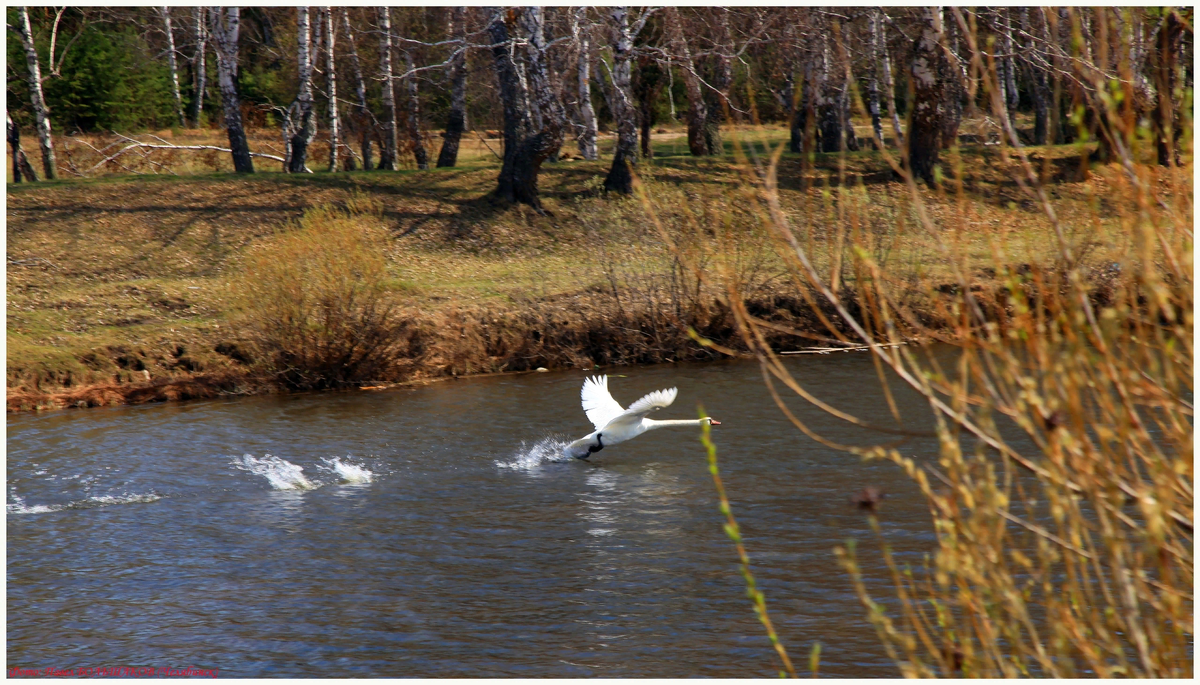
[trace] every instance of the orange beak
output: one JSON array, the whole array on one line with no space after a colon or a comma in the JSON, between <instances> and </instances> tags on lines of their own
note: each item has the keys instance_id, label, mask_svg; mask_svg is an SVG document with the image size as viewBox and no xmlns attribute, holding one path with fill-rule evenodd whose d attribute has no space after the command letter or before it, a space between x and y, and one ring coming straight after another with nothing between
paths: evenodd
<instances>
[{"instance_id":1,"label":"orange beak","mask_svg":"<svg viewBox=\"0 0 1200 685\"><path fill-rule=\"evenodd\" d=\"M721 422L714 419L710 421L710 425L721 425Z\"/></svg>"}]
</instances>

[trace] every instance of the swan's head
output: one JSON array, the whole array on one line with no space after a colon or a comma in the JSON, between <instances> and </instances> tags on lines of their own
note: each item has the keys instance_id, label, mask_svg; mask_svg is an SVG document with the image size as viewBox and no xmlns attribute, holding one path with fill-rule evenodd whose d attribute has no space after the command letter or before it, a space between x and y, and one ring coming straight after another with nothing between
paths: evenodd
<instances>
[{"instance_id":1,"label":"swan's head","mask_svg":"<svg viewBox=\"0 0 1200 685\"><path fill-rule=\"evenodd\" d=\"M721 425L721 422L710 417L706 417L701 420L706 424L710 426L715 425Z\"/></svg>"}]
</instances>

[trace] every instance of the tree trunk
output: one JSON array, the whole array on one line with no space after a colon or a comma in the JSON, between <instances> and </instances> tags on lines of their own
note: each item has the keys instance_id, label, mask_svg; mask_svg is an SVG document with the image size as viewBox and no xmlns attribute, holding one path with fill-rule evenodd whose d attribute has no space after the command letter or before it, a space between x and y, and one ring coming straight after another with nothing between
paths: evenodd
<instances>
[{"instance_id":1,"label":"tree trunk","mask_svg":"<svg viewBox=\"0 0 1200 685\"><path fill-rule=\"evenodd\" d=\"M26 7L19 7L17 27L25 52L29 74L28 78L29 82L31 97L42 155L44 177L48 179L57 179L56 162L52 141L49 112L44 99L40 66L38 56L34 42L32 30Z\"/></svg>"},{"instance_id":2,"label":"tree trunk","mask_svg":"<svg viewBox=\"0 0 1200 685\"><path fill-rule=\"evenodd\" d=\"M958 131L963 117L963 100L966 93L962 72L954 62L954 58L946 52L956 43L951 41L950 37L956 29L953 24L948 25L943 21L943 31L939 54L941 58L942 71L939 76L944 93L944 98L941 128L940 145L943 149L948 149L957 143ZM939 8L938 12L940 17L943 10ZM1010 66L1016 63L1010 61Z\"/></svg>"},{"instance_id":3,"label":"tree trunk","mask_svg":"<svg viewBox=\"0 0 1200 685\"><path fill-rule=\"evenodd\" d=\"M1051 95L1046 72L1044 68L1030 59L1024 59L1023 62L1032 83L1032 95L1035 117L1033 140L1034 145L1049 145L1050 115L1050 107ZM1020 9L1020 15L1024 40L1024 53L1030 54L1036 49L1032 39L1034 35L1027 6ZM1046 29L1043 25L1043 36Z\"/></svg>"},{"instance_id":4,"label":"tree trunk","mask_svg":"<svg viewBox=\"0 0 1200 685\"><path fill-rule=\"evenodd\" d=\"M420 105L417 78L413 72L414 64L410 51L405 51L405 66L407 75L405 79L407 94L406 128L417 167L420 170L429 170L428 157L422 136L420 123Z\"/></svg>"},{"instance_id":5,"label":"tree trunk","mask_svg":"<svg viewBox=\"0 0 1200 685\"><path fill-rule=\"evenodd\" d=\"M638 67L633 76L632 89L637 103L640 128L641 157L646 160L652 159L651 135L652 127L656 122L654 109L664 86L663 73L656 58L647 55L638 58Z\"/></svg>"},{"instance_id":6,"label":"tree trunk","mask_svg":"<svg viewBox=\"0 0 1200 685\"><path fill-rule=\"evenodd\" d=\"M1017 80L1015 52L1012 34L1011 16L1007 10L1001 10L1004 15L1004 20L1002 38L1002 49L1006 55L1004 59L1006 84L1005 85L1007 97L1007 109L1010 120L1014 120L1018 109L1020 100Z\"/></svg>"},{"instance_id":7,"label":"tree trunk","mask_svg":"<svg viewBox=\"0 0 1200 685\"><path fill-rule=\"evenodd\" d=\"M820 49L815 67L815 79L814 90L819 148L822 153L837 152L841 149L843 133L841 90L836 82L831 76L832 57L826 33L822 32L820 42Z\"/></svg>"},{"instance_id":8,"label":"tree trunk","mask_svg":"<svg viewBox=\"0 0 1200 685\"><path fill-rule=\"evenodd\" d=\"M577 141L581 156L587 160L598 160L598 154L596 145L597 125L594 109L591 101L590 74L591 59L588 32L585 26L587 7L576 7L572 16L572 32L577 48L578 55L577 70L577 94L581 121Z\"/></svg>"},{"instance_id":9,"label":"tree trunk","mask_svg":"<svg viewBox=\"0 0 1200 685\"><path fill-rule=\"evenodd\" d=\"M343 6L342 11L343 25L350 51L351 62L355 79L355 86L357 101L355 121L355 126L360 136L360 145L361 155L364 171L373 169L372 161L371 134L374 128L370 111L367 102L365 82L347 9Z\"/></svg>"},{"instance_id":10,"label":"tree trunk","mask_svg":"<svg viewBox=\"0 0 1200 685\"><path fill-rule=\"evenodd\" d=\"M817 51L818 46L814 46L810 43L809 49L803 60L803 67L800 98L791 123L791 132L790 149L805 156L805 168L808 169L808 156L818 149L818 122L816 103L820 84L818 76L818 63L821 54Z\"/></svg>"},{"instance_id":11,"label":"tree trunk","mask_svg":"<svg viewBox=\"0 0 1200 685\"><path fill-rule=\"evenodd\" d=\"M870 115L872 128L877 147L882 148L884 137L882 125L880 96L879 89L880 53L880 29L879 8L874 8L869 11L868 19L869 25L869 43L870 65L867 88L868 110Z\"/></svg>"},{"instance_id":12,"label":"tree trunk","mask_svg":"<svg viewBox=\"0 0 1200 685\"><path fill-rule=\"evenodd\" d=\"M341 133L339 119L337 96L337 84L335 64L335 55L336 35L333 22L333 8L326 6L321 11L321 16L325 27L326 45L326 74L328 105L330 149L329 166L329 172L336 172L339 168L339 150L341 143Z\"/></svg>"},{"instance_id":13,"label":"tree trunk","mask_svg":"<svg viewBox=\"0 0 1200 685\"><path fill-rule=\"evenodd\" d=\"M297 46L299 91L296 99L288 109L284 125L286 171L290 173L301 173L305 171L308 146L315 133L315 123L313 115L313 93L312 88L311 33L308 6L297 7Z\"/></svg>"},{"instance_id":14,"label":"tree trunk","mask_svg":"<svg viewBox=\"0 0 1200 685\"><path fill-rule=\"evenodd\" d=\"M885 97L888 110L896 140L897 147L903 149L905 140L895 98L895 85L887 42L887 33L886 24L881 23L880 29L882 71L882 77Z\"/></svg>"},{"instance_id":15,"label":"tree trunk","mask_svg":"<svg viewBox=\"0 0 1200 685\"><path fill-rule=\"evenodd\" d=\"M1161 166L1179 165L1179 140L1183 132L1181 118L1175 104L1179 87L1179 66L1184 30L1176 9L1170 9L1156 31L1152 70L1157 96L1151 115L1152 124L1156 141L1157 161Z\"/></svg>"},{"instance_id":16,"label":"tree trunk","mask_svg":"<svg viewBox=\"0 0 1200 685\"><path fill-rule=\"evenodd\" d=\"M806 152L805 139L805 132L812 120L810 113L811 105L811 82L812 68L810 56L806 55L802 59L801 75L799 84L794 86L792 110L790 121L790 129L789 150L794 153L802 153Z\"/></svg>"},{"instance_id":17,"label":"tree trunk","mask_svg":"<svg viewBox=\"0 0 1200 685\"><path fill-rule=\"evenodd\" d=\"M233 170L239 173L254 174L254 163L250 158L250 146L246 141L246 130L242 125L242 103L237 91L238 47L238 31L241 20L241 13L238 7L211 7L209 11L210 29L217 44L217 81L221 89L221 106L225 111L225 131L229 136L229 148L233 161Z\"/></svg>"},{"instance_id":18,"label":"tree trunk","mask_svg":"<svg viewBox=\"0 0 1200 685\"><path fill-rule=\"evenodd\" d=\"M449 34L460 42L450 63L451 97L451 106L442 145L436 165L438 168L455 166L461 137L466 128L465 92L466 82L466 9L460 6L450 10Z\"/></svg>"},{"instance_id":19,"label":"tree trunk","mask_svg":"<svg viewBox=\"0 0 1200 685\"><path fill-rule=\"evenodd\" d=\"M380 34L380 76L382 83L382 99L384 110L383 133L383 142L378 169L396 171L396 155L398 138L392 63L392 47L390 13L390 7L378 7L377 12Z\"/></svg>"},{"instance_id":20,"label":"tree trunk","mask_svg":"<svg viewBox=\"0 0 1200 685\"><path fill-rule=\"evenodd\" d=\"M838 70L841 82L839 98L839 111L841 126L839 145L839 150L857 151L859 149L856 132L853 127L851 107L852 79L851 63L841 37L841 26L839 21L835 20L833 24L833 33L838 46Z\"/></svg>"},{"instance_id":21,"label":"tree trunk","mask_svg":"<svg viewBox=\"0 0 1200 685\"><path fill-rule=\"evenodd\" d=\"M184 113L182 99L179 84L176 52L169 6L164 6L159 9L162 18L168 47L167 51L170 75L177 119L180 127L185 129L187 124Z\"/></svg>"},{"instance_id":22,"label":"tree trunk","mask_svg":"<svg viewBox=\"0 0 1200 685\"><path fill-rule=\"evenodd\" d=\"M726 51L733 46L728 24L729 9L720 7L719 13L717 42L719 46L713 58L714 68L712 83L713 89L708 89L707 115L704 128L704 141L709 155L724 155L724 149L720 129L721 124L725 122L728 112L728 92L732 85L732 62Z\"/></svg>"},{"instance_id":23,"label":"tree trunk","mask_svg":"<svg viewBox=\"0 0 1200 685\"><path fill-rule=\"evenodd\" d=\"M504 13L497 8L487 8L493 19L488 27L503 109L504 133L504 159L494 196L502 201L528 204L540 213L545 213L539 198L537 182L541 164L561 147L564 115L551 90L545 61L545 46L541 28L541 7L525 7L521 18L529 33L528 50L530 84L544 129L532 131L533 119L530 112L524 110L526 99L514 59L516 51L510 41Z\"/></svg>"},{"instance_id":24,"label":"tree trunk","mask_svg":"<svg viewBox=\"0 0 1200 685\"><path fill-rule=\"evenodd\" d=\"M13 165L13 177L15 183L21 183L23 175L28 182L37 182L38 178L34 170L21 146L19 129L11 117L6 114L7 122L7 139L12 151Z\"/></svg>"},{"instance_id":25,"label":"tree trunk","mask_svg":"<svg viewBox=\"0 0 1200 685\"><path fill-rule=\"evenodd\" d=\"M207 29L207 7L195 7L192 12L195 25L195 53L193 57L193 72L195 79L193 85L192 120L193 124L196 128L200 128L207 83L206 58L208 34Z\"/></svg>"},{"instance_id":26,"label":"tree trunk","mask_svg":"<svg viewBox=\"0 0 1200 685\"><path fill-rule=\"evenodd\" d=\"M627 7L615 7L610 10L613 62L613 115L619 132L612 165L604 183L605 189L626 194L632 193L632 167L637 165L638 113L633 101L631 78L631 62L633 42L629 24Z\"/></svg>"},{"instance_id":27,"label":"tree trunk","mask_svg":"<svg viewBox=\"0 0 1200 685\"><path fill-rule=\"evenodd\" d=\"M693 156L704 156L709 154L704 135L704 125L708 118L707 109L699 77L698 77L687 40L683 32L678 9L669 5L665 10L665 21L673 48L674 56L680 67L684 80L689 103L687 118L689 150Z\"/></svg>"},{"instance_id":28,"label":"tree trunk","mask_svg":"<svg viewBox=\"0 0 1200 685\"><path fill-rule=\"evenodd\" d=\"M943 65L945 58L940 44L942 31L940 13L937 9L925 9L927 15L926 22L914 44L910 71L913 99L909 115L910 123L907 136L909 170L916 177L931 185L935 182L934 170L938 162L945 97L942 76L945 72Z\"/></svg>"}]
</instances>

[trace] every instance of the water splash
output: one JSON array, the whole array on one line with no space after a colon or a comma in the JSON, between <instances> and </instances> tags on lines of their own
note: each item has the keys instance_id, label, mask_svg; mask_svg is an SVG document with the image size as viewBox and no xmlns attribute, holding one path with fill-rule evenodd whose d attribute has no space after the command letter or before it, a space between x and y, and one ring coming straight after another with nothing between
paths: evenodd
<instances>
[{"instance_id":1,"label":"water splash","mask_svg":"<svg viewBox=\"0 0 1200 685\"><path fill-rule=\"evenodd\" d=\"M344 484L364 484L372 482L375 474L364 466L345 461L338 457L321 459L325 465L318 467L336 474Z\"/></svg>"},{"instance_id":2,"label":"water splash","mask_svg":"<svg viewBox=\"0 0 1200 685\"><path fill-rule=\"evenodd\" d=\"M531 446L523 440L520 446L512 456L512 462L495 461L496 467L523 470L529 470L546 463L560 463L569 462L574 460L564 453L563 449L570 444L570 440L565 440L558 436L547 436L537 441Z\"/></svg>"},{"instance_id":3,"label":"water splash","mask_svg":"<svg viewBox=\"0 0 1200 685\"><path fill-rule=\"evenodd\" d=\"M319 486L308 479L303 473L303 467L291 463L281 458L266 454L261 459L245 453L240 459L235 458L232 463L235 467L266 478L274 490L307 490L314 489Z\"/></svg>"},{"instance_id":4,"label":"water splash","mask_svg":"<svg viewBox=\"0 0 1200 685\"><path fill-rule=\"evenodd\" d=\"M155 502L163 497L154 493L144 494L135 494L125 493L120 495L93 496L83 500L74 501L63 504L41 505L28 506L21 497L15 494L11 494L13 502L6 504L6 513L15 515L47 513L72 509L88 509L119 504Z\"/></svg>"}]
</instances>

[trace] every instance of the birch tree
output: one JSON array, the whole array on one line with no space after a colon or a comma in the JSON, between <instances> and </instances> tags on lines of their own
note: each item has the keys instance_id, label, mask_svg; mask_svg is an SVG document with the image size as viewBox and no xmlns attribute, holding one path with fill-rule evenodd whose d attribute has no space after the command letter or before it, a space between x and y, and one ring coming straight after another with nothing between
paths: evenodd
<instances>
[{"instance_id":1,"label":"birch tree","mask_svg":"<svg viewBox=\"0 0 1200 685\"><path fill-rule=\"evenodd\" d=\"M942 21L941 50L941 73L943 96L943 110L941 120L940 146L947 150L957 142L959 129L963 116L963 100L966 93L965 76L957 61L957 29L953 22L946 22L943 16L944 10L938 8L938 14ZM1015 114L1016 105L1014 104L1011 111ZM1016 65L1014 60L1009 66Z\"/></svg>"},{"instance_id":2,"label":"birch tree","mask_svg":"<svg viewBox=\"0 0 1200 685\"><path fill-rule=\"evenodd\" d=\"M466 7L458 6L449 11L448 35L458 42L450 61L449 76L451 87L451 95L450 110L436 167L455 167L461 138L466 126Z\"/></svg>"},{"instance_id":3,"label":"birch tree","mask_svg":"<svg viewBox=\"0 0 1200 685\"><path fill-rule=\"evenodd\" d=\"M48 179L57 179L56 162L51 132L51 125L42 87L41 70L27 7L18 7L18 22L17 29L25 52L28 71L28 80L38 136L42 154L43 174Z\"/></svg>"},{"instance_id":4,"label":"birch tree","mask_svg":"<svg viewBox=\"0 0 1200 685\"><path fill-rule=\"evenodd\" d=\"M935 182L934 171L938 161L945 103L944 83L946 71L946 57L941 49L942 35L942 25L940 8L925 8L926 21L914 43L910 71L912 86L912 100L909 129L907 133L909 169L913 176L924 180L931 185Z\"/></svg>"},{"instance_id":5,"label":"birch tree","mask_svg":"<svg viewBox=\"0 0 1200 685\"><path fill-rule=\"evenodd\" d=\"M396 156L398 144L397 123L394 89L392 59L392 51L393 45L391 33L390 7L378 7L377 11L380 40L379 56L380 62L380 78L382 85L382 100L384 109L383 140L378 169L396 171Z\"/></svg>"},{"instance_id":6,"label":"birch tree","mask_svg":"<svg viewBox=\"0 0 1200 685\"><path fill-rule=\"evenodd\" d=\"M714 8L717 13L717 33L712 58L714 65L711 86L706 92L708 98L706 119L704 129L704 140L708 155L722 155L724 151L720 128L727 116L728 100L728 92L733 82L732 61L729 54L733 47L731 34L729 28L729 8Z\"/></svg>"},{"instance_id":7,"label":"birch tree","mask_svg":"<svg viewBox=\"0 0 1200 685\"><path fill-rule=\"evenodd\" d=\"M669 6L664 9L666 26L674 57L682 73L689 103L689 109L687 115L687 134L689 149L693 156L704 156L710 154L704 131L708 115L707 106L688 42L683 30L681 18L677 7Z\"/></svg>"},{"instance_id":8,"label":"birch tree","mask_svg":"<svg viewBox=\"0 0 1200 685\"><path fill-rule=\"evenodd\" d=\"M192 59L194 80L193 85L193 99L191 109L191 117L194 127L199 127L207 86L206 58L208 34L207 27L207 8L201 6L193 7L193 12L195 52Z\"/></svg>"},{"instance_id":9,"label":"birch tree","mask_svg":"<svg viewBox=\"0 0 1200 685\"><path fill-rule=\"evenodd\" d=\"M285 170L290 173L303 173L306 169L307 148L315 135L315 121L313 115L312 64L310 14L308 6L297 7L297 62L299 82L298 95L285 112L283 128L285 143Z\"/></svg>"},{"instance_id":10,"label":"birch tree","mask_svg":"<svg viewBox=\"0 0 1200 685\"><path fill-rule=\"evenodd\" d=\"M210 29L216 45L219 88L221 92L225 126L229 140L232 159L235 171L241 173L250 173L254 171L241 115L240 100L236 86L238 63L238 46L240 22L240 9L236 7L214 7L209 9Z\"/></svg>"},{"instance_id":11,"label":"birch tree","mask_svg":"<svg viewBox=\"0 0 1200 685\"><path fill-rule=\"evenodd\" d=\"M820 152L836 152L841 149L843 129L840 79L833 78L833 56L826 29L819 32L819 47L814 54L813 85L814 103L817 117L816 124Z\"/></svg>"},{"instance_id":12,"label":"birch tree","mask_svg":"<svg viewBox=\"0 0 1200 685\"><path fill-rule=\"evenodd\" d=\"M1158 164L1165 166L1179 165L1179 142L1183 134L1182 121L1176 99L1182 99L1180 57L1183 52L1184 23L1180 19L1178 10L1173 8L1168 11L1155 32L1153 56L1150 64L1158 100L1152 104L1151 121L1154 130Z\"/></svg>"},{"instance_id":13,"label":"birch tree","mask_svg":"<svg viewBox=\"0 0 1200 685\"><path fill-rule=\"evenodd\" d=\"M879 15L881 11L877 8L870 8L868 12L870 67L868 71L867 98L867 103L871 124L877 147L883 148L884 134L882 124L880 92L879 84L880 78L880 22Z\"/></svg>"},{"instance_id":14,"label":"birch tree","mask_svg":"<svg viewBox=\"0 0 1200 685\"><path fill-rule=\"evenodd\" d=\"M613 115L618 131L618 137L612 165L604 183L604 189L628 194L632 192L632 181L631 168L637 164L638 158L637 148L638 112L633 100L631 84L631 61L633 46L633 34L629 23L628 8L618 6L610 10L610 32L612 40Z\"/></svg>"},{"instance_id":15,"label":"birch tree","mask_svg":"<svg viewBox=\"0 0 1200 685\"><path fill-rule=\"evenodd\" d=\"M333 7L327 6L322 9L320 15L325 28L326 50L326 86L328 102L329 132L330 143L329 172L336 172L339 168L339 149L341 145L341 133L339 117L337 94L336 61L335 57L336 35L333 20Z\"/></svg>"},{"instance_id":16,"label":"birch tree","mask_svg":"<svg viewBox=\"0 0 1200 685\"><path fill-rule=\"evenodd\" d=\"M576 7L572 15L571 31L577 54L577 94L580 119L577 141L581 156L587 160L597 160L598 156L596 144L597 128L596 116L591 102L590 79L591 56L589 42L589 31L586 23L587 7Z\"/></svg>"},{"instance_id":17,"label":"birch tree","mask_svg":"<svg viewBox=\"0 0 1200 685\"><path fill-rule=\"evenodd\" d=\"M415 161L418 169L425 170L429 169L427 152L425 148L420 125L420 103L417 77L414 71L414 62L410 51L404 51L406 72L404 80L407 92L406 127Z\"/></svg>"},{"instance_id":18,"label":"birch tree","mask_svg":"<svg viewBox=\"0 0 1200 685\"><path fill-rule=\"evenodd\" d=\"M833 32L837 46L838 75L840 83L838 91L840 129L838 142L839 150L857 151L859 149L856 133L853 127L851 117L851 96L853 80L851 62L842 40L840 20L834 19L833 24Z\"/></svg>"},{"instance_id":19,"label":"birch tree","mask_svg":"<svg viewBox=\"0 0 1200 685\"><path fill-rule=\"evenodd\" d=\"M10 146L13 163L13 177L15 183L21 183L23 177L30 182L37 182L38 178L21 145L19 128L6 111L7 127L7 140Z\"/></svg>"},{"instance_id":20,"label":"birch tree","mask_svg":"<svg viewBox=\"0 0 1200 685\"><path fill-rule=\"evenodd\" d=\"M343 7L341 12L343 26L347 41L353 74L355 79L356 106L354 119L356 128L360 136L360 152L364 170L372 170L372 157L371 134L374 129L372 116L367 101L365 81L347 8Z\"/></svg>"},{"instance_id":21,"label":"birch tree","mask_svg":"<svg viewBox=\"0 0 1200 685\"><path fill-rule=\"evenodd\" d=\"M814 100L815 60L810 51L802 56L800 68L799 94L793 92L793 107L790 126L789 151L806 155L815 149L815 125L816 117Z\"/></svg>"},{"instance_id":22,"label":"birch tree","mask_svg":"<svg viewBox=\"0 0 1200 685\"><path fill-rule=\"evenodd\" d=\"M881 21L878 26L880 35L880 56L882 77L885 99L896 139L897 146L903 149L904 145L904 135L899 117L895 96L895 84L888 47L886 22ZM879 10L880 19L887 19L885 15Z\"/></svg>"},{"instance_id":23,"label":"birch tree","mask_svg":"<svg viewBox=\"0 0 1200 685\"><path fill-rule=\"evenodd\" d=\"M646 161L654 157L651 142L651 134L655 118L654 107L664 87L664 77L657 60L648 55L639 55L638 60L638 68L634 70L632 88L638 107L641 154Z\"/></svg>"},{"instance_id":24,"label":"birch tree","mask_svg":"<svg viewBox=\"0 0 1200 685\"><path fill-rule=\"evenodd\" d=\"M179 83L176 51L169 6L164 6L159 9L168 46L167 50L169 70L172 88L172 93L175 103L176 116L180 127L184 129L187 125L184 113Z\"/></svg>"},{"instance_id":25,"label":"birch tree","mask_svg":"<svg viewBox=\"0 0 1200 685\"><path fill-rule=\"evenodd\" d=\"M527 7L520 11L519 19L526 32L526 55L529 95L537 108L540 127L534 125L535 118L526 105L528 101L517 66L517 43L511 39L506 17L509 13L496 8L486 9L491 17L488 27L503 110L504 132L504 158L496 189L492 195L501 201L527 203L540 213L545 212L540 201L537 184L541 164L561 147L565 115L551 87L545 55L546 46L542 32L542 15L540 7Z\"/></svg>"},{"instance_id":26,"label":"birch tree","mask_svg":"<svg viewBox=\"0 0 1200 685\"><path fill-rule=\"evenodd\" d=\"M1023 7L1019 9L1023 40L1023 51L1027 56L1022 61L1032 83L1031 94L1034 106L1035 120L1033 139L1034 145L1045 145L1049 143L1051 93L1046 71L1043 66L1029 57L1036 50L1029 8Z\"/></svg>"}]
</instances>

